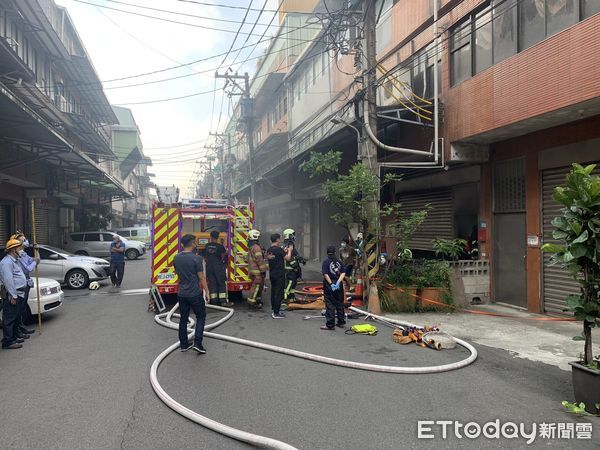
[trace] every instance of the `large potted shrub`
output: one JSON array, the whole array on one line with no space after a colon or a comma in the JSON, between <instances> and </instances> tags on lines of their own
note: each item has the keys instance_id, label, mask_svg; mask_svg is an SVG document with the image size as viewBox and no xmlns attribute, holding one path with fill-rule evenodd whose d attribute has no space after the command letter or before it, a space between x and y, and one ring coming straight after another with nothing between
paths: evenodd
<instances>
[{"instance_id":1,"label":"large potted shrub","mask_svg":"<svg viewBox=\"0 0 600 450\"><path fill-rule=\"evenodd\" d=\"M594 357L592 346L592 329L600 326L600 176L591 175L596 165L583 166L573 163L573 167L567 176L565 185L554 188L553 199L565 207L561 209L561 215L553 219L552 224L555 228L551 236L562 244L546 244L542 247L543 251L554 253L550 263L563 265L578 282L580 286L580 294L570 295L566 298L567 307L583 325L582 334L573 338L584 342L584 349L581 360L571 363L575 397L576 401L585 403L587 411L595 414L599 412L595 405L600 403L600 356Z\"/></svg>"},{"instance_id":2,"label":"large potted shrub","mask_svg":"<svg viewBox=\"0 0 600 450\"><path fill-rule=\"evenodd\" d=\"M415 278L412 260L406 258L394 260L394 265L387 270L379 286L380 290L381 307L384 311L393 313L402 312L415 312L417 288L415 284Z\"/></svg>"},{"instance_id":3,"label":"large potted shrub","mask_svg":"<svg viewBox=\"0 0 600 450\"><path fill-rule=\"evenodd\" d=\"M447 309L438 303L441 303L450 305L454 303L451 291L451 268L447 262L438 260L425 260L418 270L416 281L418 288L418 297L419 299L418 308L423 311L433 311Z\"/></svg>"}]
</instances>

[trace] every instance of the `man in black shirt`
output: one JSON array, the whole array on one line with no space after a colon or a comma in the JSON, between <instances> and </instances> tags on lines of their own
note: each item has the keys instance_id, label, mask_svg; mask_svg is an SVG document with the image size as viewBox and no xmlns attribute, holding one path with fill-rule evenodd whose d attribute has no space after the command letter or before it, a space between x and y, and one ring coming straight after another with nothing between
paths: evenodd
<instances>
[{"instance_id":1,"label":"man in black shirt","mask_svg":"<svg viewBox=\"0 0 600 450\"><path fill-rule=\"evenodd\" d=\"M274 234L270 237L272 245L267 251L267 258L269 265L269 276L271 284L271 295L272 319L278 319L286 317L280 310L284 295L285 276L284 261L285 254L281 246L281 234Z\"/></svg>"},{"instance_id":2,"label":"man in black shirt","mask_svg":"<svg viewBox=\"0 0 600 450\"><path fill-rule=\"evenodd\" d=\"M226 284L226 250L224 246L218 242L219 232L213 229L210 234L211 241L207 244L205 249L207 278L210 291L210 303L222 306L232 306L228 301L228 296Z\"/></svg>"},{"instance_id":3,"label":"man in black shirt","mask_svg":"<svg viewBox=\"0 0 600 450\"><path fill-rule=\"evenodd\" d=\"M202 344L204 327L206 316L206 309L205 305L208 292L208 288L205 275L204 275L202 258L194 253L196 246L194 235L189 234L181 237L181 242L183 247L183 251L174 257L173 264L178 277L179 285L178 299L180 310L179 333L180 347L182 352L192 349L201 354L207 353ZM193 309L196 319L194 343L189 343L187 329L190 309Z\"/></svg>"}]
</instances>

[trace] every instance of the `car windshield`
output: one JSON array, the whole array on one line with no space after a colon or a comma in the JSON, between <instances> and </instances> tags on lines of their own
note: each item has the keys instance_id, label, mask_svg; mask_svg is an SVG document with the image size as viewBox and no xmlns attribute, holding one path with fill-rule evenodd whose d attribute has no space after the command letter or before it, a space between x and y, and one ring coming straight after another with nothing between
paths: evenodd
<instances>
[{"instance_id":1,"label":"car windshield","mask_svg":"<svg viewBox=\"0 0 600 450\"><path fill-rule=\"evenodd\" d=\"M43 247L58 254L64 257L75 256L75 255L63 249L60 249L52 246L46 245Z\"/></svg>"}]
</instances>

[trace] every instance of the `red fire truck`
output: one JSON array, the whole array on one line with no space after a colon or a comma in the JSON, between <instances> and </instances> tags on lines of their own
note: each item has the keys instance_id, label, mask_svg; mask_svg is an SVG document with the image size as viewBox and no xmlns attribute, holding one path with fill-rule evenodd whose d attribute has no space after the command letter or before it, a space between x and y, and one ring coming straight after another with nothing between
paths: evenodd
<instances>
[{"instance_id":1,"label":"red fire truck","mask_svg":"<svg viewBox=\"0 0 600 450\"><path fill-rule=\"evenodd\" d=\"M239 293L250 288L251 284L248 267L248 232L252 229L254 221L254 209L252 204L233 204L225 199L188 199L181 202L168 204L155 202L152 208L152 266L151 283L162 294L176 294L178 290L178 279L173 266L173 257L181 251L180 242L181 235L192 234L196 236L198 248L201 252L209 241L210 232L217 229L220 233L219 240L228 251L227 272L227 288L230 293Z\"/></svg>"}]
</instances>

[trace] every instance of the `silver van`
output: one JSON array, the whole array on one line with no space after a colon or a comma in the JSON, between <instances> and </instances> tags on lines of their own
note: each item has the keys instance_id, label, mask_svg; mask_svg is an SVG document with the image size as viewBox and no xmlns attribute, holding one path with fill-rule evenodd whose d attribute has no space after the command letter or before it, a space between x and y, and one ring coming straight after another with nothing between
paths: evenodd
<instances>
[{"instance_id":1,"label":"silver van","mask_svg":"<svg viewBox=\"0 0 600 450\"><path fill-rule=\"evenodd\" d=\"M105 231L92 231L88 232L76 232L68 234L64 244L64 248L72 253L79 255L102 257L110 257L110 247L116 233ZM125 255L129 260L133 260L144 254L146 250L144 242L132 240L122 237L122 240L125 244L126 248Z\"/></svg>"},{"instance_id":2,"label":"silver van","mask_svg":"<svg viewBox=\"0 0 600 450\"><path fill-rule=\"evenodd\" d=\"M137 227L128 227L120 228L114 231L122 237L139 241L145 243L147 248L149 248L151 244L151 231L149 227L145 226L141 226Z\"/></svg>"}]
</instances>

